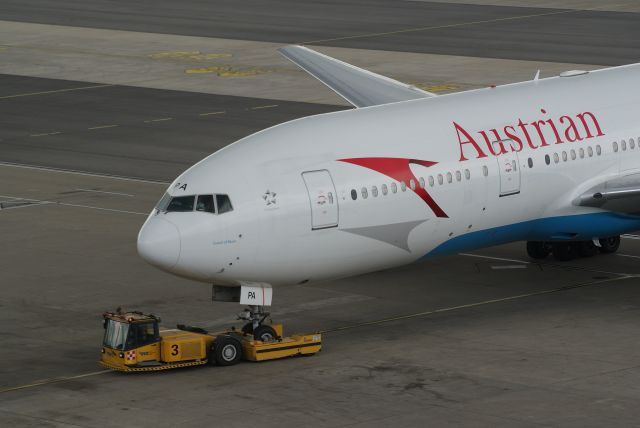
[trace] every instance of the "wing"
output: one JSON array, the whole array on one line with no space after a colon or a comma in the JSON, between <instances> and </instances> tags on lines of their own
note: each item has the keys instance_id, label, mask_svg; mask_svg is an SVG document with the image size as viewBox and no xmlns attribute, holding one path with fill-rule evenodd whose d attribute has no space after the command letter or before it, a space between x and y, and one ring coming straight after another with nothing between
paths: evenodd
<instances>
[{"instance_id":1,"label":"wing","mask_svg":"<svg viewBox=\"0 0 640 428\"><path fill-rule=\"evenodd\" d=\"M323 83L355 107L366 107L410 100L433 97L436 95L378 74L362 69L322 54L302 46L294 46L278 49L281 54L308 73Z\"/></svg>"},{"instance_id":2,"label":"wing","mask_svg":"<svg viewBox=\"0 0 640 428\"><path fill-rule=\"evenodd\" d=\"M574 205L601 208L610 211L627 214L640 214L640 173L630 173L607 180L591 188L576 198L573 202Z\"/></svg>"}]
</instances>

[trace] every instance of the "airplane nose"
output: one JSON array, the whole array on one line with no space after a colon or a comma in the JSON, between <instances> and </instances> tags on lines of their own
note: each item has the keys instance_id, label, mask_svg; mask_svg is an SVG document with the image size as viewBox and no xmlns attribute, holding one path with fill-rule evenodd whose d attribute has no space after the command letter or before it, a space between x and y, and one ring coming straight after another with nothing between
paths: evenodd
<instances>
[{"instance_id":1,"label":"airplane nose","mask_svg":"<svg viewBox=\"0 0 640 428\"><path fill-rule=\"evenodd\" d=\"M173 224L166 220L157 216L153 216L148 219L142 227L139 233L137 243L138 254L149 263L160 268L168 270L172 269L177 263L180 255L181 247L180 236L177 227Z\"/></svg>"}]
</instances>

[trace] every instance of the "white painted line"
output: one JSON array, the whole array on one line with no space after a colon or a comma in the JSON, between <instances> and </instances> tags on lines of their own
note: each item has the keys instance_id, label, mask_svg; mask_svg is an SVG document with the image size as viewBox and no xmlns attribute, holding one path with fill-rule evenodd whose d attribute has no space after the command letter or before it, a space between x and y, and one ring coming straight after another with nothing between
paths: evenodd
<instances>
[{"instance_id":1,"label":"white painted line","mask_svg":"<svg viewBox=\"0 0 640 428\"><path fill-rule=\"evenodd\" d=\"M130 197L135 197L135 195L125 193L115 192L104 191L89 189L77 188L73 190L76 190L86 192L98 193L114 195Z\"/></svg>"},{"instance_id":2,"label":"white painted line","mask_svg":"<svg viewBox=\"0 0 640 428\"><path fill-rule=\"evenodd\" d=\"M31 137L38 137L45 136L56 135L61 133L60 131L57 131L48 133L34 134L30 134Z\"/></svg>"},{"instance_id":3,"label":"white painted line","mask_svg":"<svg viewBox=\"0 0 640 428\"><path fill-rule=\"evenodd\" d=\"M40 92L28 93L12 95L5 96L1 96L0 99L5 99L21 97L40 95L58 93L75 91L101 88L114 86L116 85L107 84L103 85L97 85L82 87L71 88L65 89L46 91Z\"/></svg>"},{"instance_id":4,"label":"white painted line","mask_svg":"<svg viewBox=\"0 0 640 428\"><path fill-rule=\"evenodd\" d=\"M532 262L520 260L504 258L494 257L480 255L465 253L459 253L458 255L470 257L482 258L492 260L506 261L519 263L530 264Z\"/></svg>"},{"instance_id":5,"label":"white painted line","mask_svg":"<svg viewBox=\"0 0 640 428\"><path fill-rule=\"evenodd\" d=\"M102 129L118 127L120 125L116 124L111 124L113 125L106 125L98 126L87 128L89 130L93 130Z\"/></svg>"},{"instance_id":6,"label":"white painted line","mask_svg":"<svg viewBox=\"0 0 640 428\"><path fill-rule=\"evenodd\" d=\"M16 197L5 195L0 195L0 198L11 198L17 200L31 201L34 202L58 205L61 206L65 206L83 208L93 209L112 212L124 213L129 214L142 215L146 216L150 213L145 213L123 210L116 209L110 208L99 207L88 205L67 203L55 201L47 201L35 199Z\"/></svg>"},{"instance_id":7,"label":"white painted line","mask_svg":"<svg viewBox=\"0 0 640 428\"><path fill-rule=\"evenodd\" d=\"M623 254L615 254L618 256L626 257L631 258L635 258L640 259L640 256L631 255Z\"/></svg>"},{"instance_id":8,"label":"white painted line","mask_svg":"<svg viewBox=\"0 0 640 428\"><path fill-rule=\"evenodd\" d=\"M263 106L251 107L250 110L257 110L261 109L274 108L279 106L277 105L267 105Z\"/></svg>"},{"instance_id":9,"label":"white painted line","mask_svg":"<svg viewBox=\"0 0 640 428\"><path fill-rule=\"evenodd\" d=\"M71 380L88 377L99 375L107 373L112 372L111 370L102 370L100 371L87 373L73 376L63 377L45 380L42 381L20 386L8 388L0 390L0 393L4 393L8 392L35 387L39 386Z\"/></svg>"},{"instance_id":10,"label":"white painted line","mask_svg":"<svg viewBox=\"0 0 640 428\"><path fill-rule=\"evenodd\" d=\"M174 119L170 117L171 118L161 118L157 119L145 120L144 123L160 122L165 121L169 121Z\"/></svg>"},{"instance_id":11,"label":"white painted line","mask_svg":"<svg viewBox=\"0 0 640 428\"><path fill-rule=\"evenodd\" d=\"M165 186L169 184L168 182L150 180L134 177L130 177L113 175L96 173L60 168L48 167L15 163L5 162L0 162L0 167L10 167L43 171L49 172L62 173L93 177L114 179L119 180L139 182L143 183L164 185Z\"/></svg>"},{"instance_id":12,"label":"white painted line","mask_svg":"<svg viewBox=\"0 0 640 428\"><path fill-rule=\"evenodd\" d=\"M199 114L199 116L218 115L220 114L224 114L227 112L225 111L220 111L216 112L212 112L204 113Z\"/></svg>"},{"instance_id":13,"label":"white painted line","mask_svg":"<svg viewBox=\"0 0 640 428\"><path fill-rule=\"evenodd\" d=\"M497 270L514 269L521 269L526 268L528 267L524 264L521 264L517 265L493 265L492 264L491 269Z\"/></svg>"},{"instance_id":14,"label":"white painted line","mask_svg":"<svg viewBox=\"0 0 640 428\"><path fill-rule=\"evenodd\" d=\"M640 240L640 236L636 235L624 234L626 235L621 235L622 238L638 240Z\"/></svg>"}]
</instances>

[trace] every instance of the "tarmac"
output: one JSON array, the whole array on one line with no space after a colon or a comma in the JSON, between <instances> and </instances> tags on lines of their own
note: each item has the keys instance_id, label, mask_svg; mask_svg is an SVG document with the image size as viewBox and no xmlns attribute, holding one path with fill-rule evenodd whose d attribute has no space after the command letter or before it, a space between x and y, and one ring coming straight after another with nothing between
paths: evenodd
<instances>
[{"instance_id":1,"label":"tarmac","mask_svg":"<svg viewBox=\"0 0 640 428\"><path fill-rule=\"evenodd\" d=\"M170 3L160 3L152 15L145 3L123 4L128 19L117 21L112 6L97 0L81 11L52 12L53 2L37 0L4 3L0 18L26 22L0 22L0 142L0 361L0 425L25 427L228 426L395 427L399 426L540 427L634 427L640 415L640 343L633 335L640 325L640 236L626 235L617 254L565 262L528 260L523 243L514 243L346 279L276 289L272 315L289 333L323 331L324 350L316 356L225 367L205 366L166 372L131 375L104 370L98 365L102 336L101 312L120 306L159 314L165 329L182 322L214 330L234 325L240 305L210 301L210 286L176 278L147 265L136 253L136 235L144 219L174 177L199 159L250 133L281 122L347 107L321 85L278 58L279 37L303 39L282 20L296 14L315 14L305 2L298 10L285 0L270 11L258 3L235 10L228 2L219 2L216 17L197 19L200 3L186 1L170 22ZM584 12L605 36L596 47L586 45L578 57L564 44L532 48L526 44L505 60L478 49L476 57L457 50L464 42L449 32L453 56L426 50L409 37L403 50L394 37L369 38L366 45L322 44L321 51L405 81L413 79L446 92L529 79L538 68L549 74L572 68L593 68L628 57L625 45L618 47L618 29L635 19L634 3L621 1L595 12L593 1L552 2L560 9L531 8L531 2L510 0L496 10L491 1L475 0L477 8L446 2L398 2L396 9L383 2L331 2L308 29L327 37L340 23L333 11L366 6L370 13L354 24L353 32L415 27L421 6L448 16L452 23L478 18L573 10L553 18L563 23L570 45L582 37ZM486 38L496 40L494 23L479 24ZM521 37L547 30L533 21ZM627 31L628 44L637 43L639 28ZM149 33L168 22L175 24L161 34ZM189 73L185 70L220 67L208 73ZM225 16L226 28L208 24ZM250 74L251 67L273 72Z\"/></svg>"}]
</instances>

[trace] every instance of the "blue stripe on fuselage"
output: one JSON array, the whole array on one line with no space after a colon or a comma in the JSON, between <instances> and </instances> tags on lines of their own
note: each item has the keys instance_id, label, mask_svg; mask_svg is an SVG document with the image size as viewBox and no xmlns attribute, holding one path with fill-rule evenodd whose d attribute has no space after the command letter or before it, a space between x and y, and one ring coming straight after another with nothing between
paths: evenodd
<instances>
[{"instance_id":1,"label":"blue stripe on fuselage","mask_svg":"<svg viewBox=\"0 0 640 428\"><path fill-rule=\"evenodd\" d=\"M517 241L555 241L572 240L581 241L590 240L596 237L606 237L619 235L640 229L640 217L614 213L603 212L598 213L542 218L468 233L452 238L438 246L421 258L451 254Z\"/></svg>"}]
</instances>

